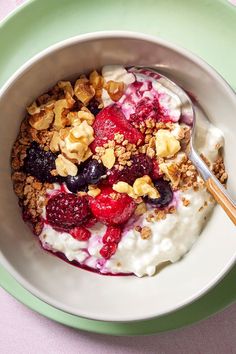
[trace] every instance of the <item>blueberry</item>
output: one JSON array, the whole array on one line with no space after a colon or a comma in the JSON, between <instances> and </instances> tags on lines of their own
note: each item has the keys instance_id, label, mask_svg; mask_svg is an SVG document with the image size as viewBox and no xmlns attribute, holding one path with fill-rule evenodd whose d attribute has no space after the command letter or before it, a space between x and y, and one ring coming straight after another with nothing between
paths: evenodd
<instances>
[{"instance_id":1,"label":"blueberry","mask_svg":"<svg viewBox=\"0 0 236 354\"><path fill-rule=\"evenodd\" d=\"M93 159L86 164L83 170L83 174L87 184L95 184L99 182L102 176L104 176L106 173L106 168L100 163L97 160Z\"/></svg>"},{"instance_id":2,"label":"blueberry","mask_svg":"<svg viewBox=\"0 0 236 354\"><path fill-rule=\"evenodd\" d=\"M86 181L83 175L84 174L79 174L75 176L70 176L70 175L66 177L66 183L67 187L72 193L76 193L78 191L85 190L86 188Z\"/></svg>"},{"instance_id":3,"label":"blueberry","mask_svg":"<svg viewBox=\"0 0 236 354\"><path fill-rule=\"evenodd\" d=\"M145 198L147 202L156 206L160 208L163 208L169 205L173 198L173 192L169 183L166 181L162 179L159 179L153 182L155 186L160 194L160 197L155 199L154 199L147 197Z\"/></svg>"},{"instance_id":4,"label":"blueberry","mask_svg":"<svg viewBox=\"0 0 236 354\"><path fill-rule=\"evenodd\" d=\"M36 178L42 183L46 182L51 183L58 182L62 182L63 178L59 176L53 176L50 172L56 168L55 161L58 156L50 151L46 151L41 148L37 142L33 141L30 146L27 150L26 155L24 162L23 170L27 173Z\"/></svg>"}]
</instances>

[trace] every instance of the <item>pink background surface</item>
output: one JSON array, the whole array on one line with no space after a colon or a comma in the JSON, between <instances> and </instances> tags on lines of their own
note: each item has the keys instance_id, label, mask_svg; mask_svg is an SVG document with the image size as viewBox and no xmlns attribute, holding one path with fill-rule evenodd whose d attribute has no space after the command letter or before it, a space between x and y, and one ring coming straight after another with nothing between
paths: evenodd
<instances>
[{"instance_id":1,"label":"pink background surface","mask_svg":"<svg viewBox=\"0 0 236 354\"><path fill-rule=\"evenodd\" d=\"M40 354L44 353L51 354L116 354L131 354L135 353L148 354L236 354L236 303L218 314L208 319L197 324L184 329L152 336L140 337L116 337L86 333L65 327L50 320L32 311L17 301L3 290L0 288L0 353L7 354ZM0 20L6 16L9 12L25 0L0 0ZM230 2L236 4L236 0L232 0Z\"/></svg>"}]
</instances>

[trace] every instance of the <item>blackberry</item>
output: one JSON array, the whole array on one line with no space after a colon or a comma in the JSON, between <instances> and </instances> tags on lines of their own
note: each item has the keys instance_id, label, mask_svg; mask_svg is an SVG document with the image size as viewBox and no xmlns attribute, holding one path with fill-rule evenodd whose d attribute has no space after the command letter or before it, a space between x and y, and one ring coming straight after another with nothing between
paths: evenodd
<instances>
[{"instance_id":1,"label":"blackberry","mask_svg":"<svg viewBox=\"0 0 236 354\"><path fill-rule=\"evenodd\" d=\"M41 148L37 142L33 141L30 146L27 150L27 154L24 160L24 164L23 168L24 172L33 176L43 183L46 182L50 183L59 182L63 180L61 176L53 176L50 172L56 168L55 161L58 156L50 151L46 151Z\"/></svg>"}]
</instances>

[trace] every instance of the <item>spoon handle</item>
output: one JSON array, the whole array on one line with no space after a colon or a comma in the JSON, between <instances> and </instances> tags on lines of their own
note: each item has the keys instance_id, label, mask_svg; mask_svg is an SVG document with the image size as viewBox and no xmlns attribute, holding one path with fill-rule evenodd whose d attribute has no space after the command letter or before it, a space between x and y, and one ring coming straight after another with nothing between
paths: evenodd
<instances>
[{"instance_id":1,"label":"spoon handle","mask_svg":"<svg viewBox=\"0 0 236 354\"><path fill-rule=\"evenodd\" d=\"M222 185L219 186L220 182L216 182L214 178L209 178L206 182L206 186L208 190L212 195L216 201L218 203L219 203L224 210L235 225L236 225L236 206L233 202L224 191L224 189Z\"/></svg>"},{"instance_id":2,"label":"spoon handle","mask_svg":"<svg viewBox=\"0 0 236 354\"><path fill-rule=\"evenodd\" d=\"M214 198L218 204L220 204L231 220L234 224L235 226L236 224L236 205L232 199L229 195L227 191L222 184L221 184L208 167L203 161L194 149L192 148L190 152L189 157L203 178L206 184L206 186L208 190Z\"/></svg>"}]
</instances>

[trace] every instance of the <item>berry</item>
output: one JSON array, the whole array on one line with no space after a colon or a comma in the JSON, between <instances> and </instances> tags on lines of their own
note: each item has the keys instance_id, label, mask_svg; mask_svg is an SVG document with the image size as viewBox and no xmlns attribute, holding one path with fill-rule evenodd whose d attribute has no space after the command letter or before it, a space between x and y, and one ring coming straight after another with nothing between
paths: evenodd
<instances>
[{"instance_id":1,"label":"berry","mask_svg":"<svg viewBox=\"0 0 236 354\"><path fill-rule=\"evenodd\" d=\"M133 213L135 209L135 203L133 199L126 194L121 194L116 192L110 187L103 187L100 194L96 197L90 199L90 204L91 210L94 216L100 221L106 224L111 225L117 225L125 223L130 217Z\"/></svg>"},{"instance_id":2,"label":"berry","mask_svg":"<svg viewBox=\"0 0 236 354\"><path fill-rule=\"evenodd\" d=\"M103 258L108 259L115 253L117 248L117 244L115 243L113 243L109 242L111 243L107 243L100 249L100 253Z\"/></svg>"},{"instance_id":3,"label":"berry","mask_svg":"<svg viewBox=\"0 0 236 354\"><path fill-rule=\"evenodd\" d=\"M83 224L89 219L91 214L90 211L87 199L84 197L79 197L73 194L69 193L63 193L56 194L56 195L50 198L47 204L46 209L46 215L48 223L53 226L61 228L69 229Z\"/></svg>"},{"instance_id":4,"label":"berry","mask_svg":"<svg viewBox=\"0 0 236 354\"><path fill-rule=\"evenodd\" d=\"M24 171L38 179L41 183L47 182L51 183L56 182L61 182L63 179L59 176L53 176L50 172L56 168L55 161L58 156L50 151L46 151L41 148L37 142L33 141L27 151L27 154L24 160Z\"/></svg>"},{"instance_id":5,"label":"berry","mask_svg":"<svg viewBox=\"0 0 236 354\"><path fill-rule=\"evenodd\" d=\"M112 226L108 226L106 232L103 237L103 239L102 239L104 244L109 243L119 243L119 242L121 238L121 229L117 227Z\"/></svg>"},{"instance_id":6,"label":"berry","mask_svg":"<svg viewBox=\"0 0 236 354\"><path fill-rule=\"evenodd\" d=\"M161 176L164 174L160 171L158 161L155 159L152 160L153 166L153 168L151 172L151 175L150 175L153 180L155 180L161 178Z\"/></svg>"},{"instance_id":7,"label":"berry","mask_svg":"<svg viewBox=\"0 0 236 354\"><path fill-rule=\"evenodd\" d=\"M124 139L130 141L128 143L137 144L139 140L143 143L144 138L142 134L127 121L121 109L115 104L103 109L96 117L93 127L95 136L95 140L93 142L90 146L93 152L95 152L96 147L103 146L109 140L114 140L114 135L117 133L124 134Z\"/></svg>"},{"instance_id":8,"label":"berry","mask_svg":"<svg viewBox=\"0 0 236 354\"><path fill-rule=\"evenodd\" d=\"M157 189L160 194L160 197L155 199L153 199L146 197L146 201L160 208L166 207L172 201L173 197L173 192L169 183L166 181L162 179L157 179L159 180L154 181L154 185Z\"/></svg>"},{"instance_id":9,"label":"berry","mask_svg":"<svg viewBox=\"0 0 236 354\"><path fill-rule=\"evenodd\" d=\"M81 226L80 227L76 227L70 230L70 233L73 237L74 238L79 241L87 241L91 236L91 232L85 228Z\"/></svg>"},{"instance_id":10,"label":"berry","mask_svg":"<svg viewBox=\"0 0 236 354\"><path fill-rule=\"evenodd\" d=\"M78 191L84 190L86 187L86 181L83 175L84 174L79 174L75 176L70 176L70 175L66 177L66 183L67 187L72 193L76 193Z\"/></svg>"},{"instance_id":11,"label":"berry","mask_svg":"<svg viewBox=\"0 0 236 354\"><path fill-rule=\"evenodd\" d=\"M94 159L91 159L85 166L83 170L83 175L85 180L87 184L94 184L98 183L102 176L104 176L106 173L106 169L103 165L103 164Z\"/></svg>"},{"instance_id":12,"label":"berry","mask_svg":"<svg viewBox=\"0 0 236 354\"><path fill-rule=\"evenodd\" d=\"M91 227L95 225L97 221L97 220L92 214L90 218L86 223L86 227L90 228Z\"/></svg>"},{"instance_id":13,"label":"berry","mask_svg":"<svg viewBox=\"0 0 236 354\"><path fill-rule=\"evenodd\" d=\"M135 113L134 113L130 115L130 120L136 123L144 121L148 118L152 118L156 120L160 119L161 111L158 99L155 99L151 100L151 99L147 97L143 97L137 104L135 109Z\"/></svg>"},{"instance_id":14,"label":"berry","mask_svg":"<svg viewBox=\"0 0 236 354\"><path fill-rule=\"evenodd\" d=\"M145 175L149 175L151 172L153 167L152 160L147 156L143 154L141 154L133 156L132 160L132 164L131 166L127 166L127 165L120 171L114 168L111 171L108 180L108 182L111 186L119 181L122 181L132 185L136 179Z\"/></svg>"},{"instance_id":15,"label":"berry","mask_svg":"<svg viewBox=\"0 0 236 354\"><path fill-rule=\"evenodd\" d=\"M100 103L94 98L91 101L90 99L89 105L87 107L91 112L94 116L95 116L99 113L101 109L98 108L98 107Z\"/></svg>"}]
</instances>

